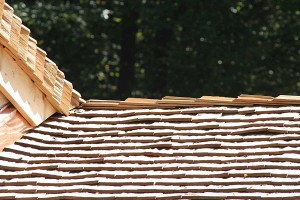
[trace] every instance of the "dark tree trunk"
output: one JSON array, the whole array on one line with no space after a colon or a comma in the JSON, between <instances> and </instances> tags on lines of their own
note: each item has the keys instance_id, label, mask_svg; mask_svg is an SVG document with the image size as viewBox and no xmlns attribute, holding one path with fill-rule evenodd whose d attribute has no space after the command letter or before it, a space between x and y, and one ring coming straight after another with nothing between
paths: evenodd
<instances>
[{"instance_id":1,"label":"dark tree trunk","mask_svg":"<svg viewBox=\"0 0 300 200\"><path fill-rule=\"evenodd\" d=\"M165 93L167 91L165 91L167 87L167 76L169 65L167 62L167 52L168 46L170 39L172 36L172 32L171 30L167 28L163 28L156 33L156 36L154 40L155 44L154 51L154 59L158 61L155 62L159 65L158 66L154 66L152 67L153 71L153 77L152 77L150 86L152 93L153 97L157 97L156 98L160 97L161 93Z\"/></svg>"},{"instance_id":2,"label":"dark tree trunk","mask_svg":"<svg viewBox=\"0 0 300 200\"><path fill-rule=\"evenodd\" d=\"M119 95L118 99L123 98L125 98L131 96L131 92L133 88L135 76L135 67L134 67L136 59L135 57L136 51L136 34L138 29L137 26L138 13L135 10L131 9L131 12L125 11L122 20L122 33L120 59L120 77L118 83L118 95Z\"/></svg>"}]
</instances>

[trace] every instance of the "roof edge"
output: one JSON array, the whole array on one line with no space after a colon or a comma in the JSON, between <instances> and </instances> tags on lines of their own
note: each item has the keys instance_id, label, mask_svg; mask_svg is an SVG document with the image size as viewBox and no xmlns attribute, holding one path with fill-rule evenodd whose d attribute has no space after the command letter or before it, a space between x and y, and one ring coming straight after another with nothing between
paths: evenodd
<instances>
[{"instance_id":1,"label":"roof edge","mask_svg":"<svg viewBox=\"0 0 300 200\"><path fill-rule=\"evenodd\" d=\"M23 25L21 19L15 15L12 7L5 3L5 0L0 0L0 43L15 61L18 65L31 79L39 90L44 94L47 99L56 110L57 112L68 115L70 110L80 105L80 103L85 102L81 97L80 93L73 89L72 83L66 80L63 72L59 70L56 64L48 58L46 56L46 52L37 46L37 42L34 38L30 37L30 29Z\"/></svg>"},{"instance_id":2,"label":"roof edge","mask_svg":"<svg viewBox=\"0 0 300 200\"><path fill-rule=\"evenodd\" d=\"M84 109L123 109L121 110L131 109L159 108L161 108L201 107L220 106L227 106L240 107L260 105L267 106L283 106L300 105L300 96L285 95L281 95L277 97L266 96L258 95L254 95L242 94L235 98L228 97L212 96L203 96L199 98L169 96L167 96L161 99L131 98L127 98L125 101L107 100L95 100L93 99L89 100L85 103L83 103L81 107L84 107Z\"/></svg>"}]
</instances>

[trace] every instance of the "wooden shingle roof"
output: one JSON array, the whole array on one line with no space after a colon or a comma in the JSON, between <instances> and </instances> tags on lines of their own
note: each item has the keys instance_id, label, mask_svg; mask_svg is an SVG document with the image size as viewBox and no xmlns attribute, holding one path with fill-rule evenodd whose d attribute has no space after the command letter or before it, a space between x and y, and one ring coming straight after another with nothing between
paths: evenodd
<instances>
[{"instance_id":1,"label":"wooden shingle roof","mask_svg":"<svg viewBox=\"0 0 300 200\"><path fill-rule=\"evenodd\" d=\"M35 126L39 124L51 115L56 112L68 115L70 110L84 101L76 90L73 89L72 83L66 80L63 72L59 70L56 64L48 58L46 52L37 46L37 41L30 36L30 30L22 24L21 19L14 14L14 10L4 0L0 0L0 86L0 90L6 97L18 110L31 125Z\"/></svg>"},{"instance_id":2,"label":"wooden shingle roof","mask_svg":"<svg viewBox=\"0 0 300 200\"><path fill-rule=\"evenodd\" d=\"M17 142L6 147L0 154L0 199L110 199L114 200L135 199L245 199L300 199L300 97L282 95L277 97L246 95L242 95L236 98L204 96L200 98L178 97L168 96L160 100L132 98L122 101L94 100L84 101L56 65L47 57L45 52L37 46L37 42L29 35L30 31L13 12L12 8L2 0L0 0L0 101L1 109L9 100L15 107L0 110L1 117L5 120L0 120L0 148L9 144L21 137ZM29 129L29 124L21 117L20 112L32 126L37 126L22 137L21 131ZM69 116L57 114L42 122L56 111Z\"/></svg>"},{"instance_id":3,"label":"wooden shingle roof","mask_svg":"<svg viewBox=\"0 0 300 200\"><path fill-rule=\"evenodd\" d=\"M300 107L298 97L271 98L255 96L255 99L240 102L234 105L225 98L213 97L206 97L205 103L210 102L209 105L191 104L195 99L167 97L170 103L153 107L153 103L159 100L135 99L127 100L135 103L121 107L119 101L106 101L92 100L72 111L69 116L55 115L25 135L13 145L8 146L0 155L0 198L22 199L26 197L32 199L142 199L295 199L300 197Z\"/></svg>"}]
</instances>

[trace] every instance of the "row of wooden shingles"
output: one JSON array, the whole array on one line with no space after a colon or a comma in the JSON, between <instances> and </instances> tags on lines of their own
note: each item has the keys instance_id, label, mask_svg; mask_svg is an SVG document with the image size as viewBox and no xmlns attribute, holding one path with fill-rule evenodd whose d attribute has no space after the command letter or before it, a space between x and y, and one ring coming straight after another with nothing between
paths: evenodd
<instances>
[{"instance_id":1,"label":"row of wooden shingles","mask_svg":"<svg viewBox=\"0 0 300 200\"><path fill-rule=\"evenodd\" d=\"M194 107L200 107L223 106L250 107L257 105L259 106L263 105L272 106L281 106L300 105L300 96L281 95L275 98L270 96L250 95L242 94L236 98L215 96L203 96L199 98L181 97L171 96L167 96L161 99L130 98L128 98L124 101L106 100L88 100L84 105L83 103L84 108L88 109L92 108L93 109L99 108L104 109L127 109L150 108L159 108ZM247 112L248 107L244 112Z\"/></svg>"},{"instance_id":2,"label":"row of wooden shingles","mask_svg":"<svg viewBox=\"0 0 300 200\"><path fill-rule=\"evenodd\" d=\"M37 41L30 36L30 30L22 24L21 19L15 15L13 8L6 4L4 0L0 0L0 43L5 46L8 53L15 59L18 64L34 82L37 87L44 93L51 104L55 107L58 112L65 114L69 114L69 110L79 105L82 101L81 96L77 91L73 89L72 83L66 80L63 72L59 70L56 64L46 57L46 52L37 47Z\"/></svg>"}]
</instances>

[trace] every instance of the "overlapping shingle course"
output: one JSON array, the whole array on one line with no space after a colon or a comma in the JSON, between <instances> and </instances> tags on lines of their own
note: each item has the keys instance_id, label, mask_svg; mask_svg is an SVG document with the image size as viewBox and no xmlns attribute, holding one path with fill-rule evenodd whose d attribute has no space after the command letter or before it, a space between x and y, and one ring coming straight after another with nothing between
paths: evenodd
<instances>
[{"instance_id":1,"label":"overlapping shingle course","mask_svg":"<svg viewBox=\"0 0 300 200\"><path fill-rule=\"evenodd\" d=\"M282 95L275 98L267 96L243 95L236 98L205 96L199 98L177 97L166 96L162 100L130 98L124 101L90 100L71 112L70 116L55 115L45 122L25 135L13 145L8 146L0 155L0 199L156 199L300 199L300 97ZM84 102L54 63L46 57L46 53L37 46L37 42L29 36L30 30L23 25L21 20L13 14L13 9L2 0L0 0L0 45L17 63L45 95L51 104L61 113L68 114L70 109Z\"/></svg>"},{"instance_id":2,"label":"overlapping shingle course","mask_svg":"<svg viewBox=\"0 0 300 200\"><path fill-rule=\"evenodd\" d=\"M129 98L124 101L108 100L99 100L91 99L82 105L87 109L123 109L146 108L162 108L191 107L218 106L233 106L237 107L258 105L271 106L294 105L300 105L300 96L281 95L275 98L270 96L254 95L250 95L242 94L236 98L215 96L203 96L198 98L167 96L161 99L155 99L133 98Z\"/></svg>"},{"instance_id":3,"label":"overlapping shingle course","mask_svg":"<svg viewBox=\"0 0 300 200\"><path fill-rule=\"evenodd\" d=\"M136 101L133 107L116 107L111 105L110 109L102 105L93 103L92 110L89 101L80 108L73 110L70 116L55 115L38 127L31 131L13 145L7 147L0 155L0 193L3 198L21 199L25 197L33 199L79 199L84 197L88 199L224 199L291 199L300 198L300 106L284 104L263 103L256 99L250 106L232 105L209 105L185 106L180 99L180 103L176 103L173 97L172 106L160 107L144 107L143 99L138 106Z\"/></svg>"}]
</instances>

